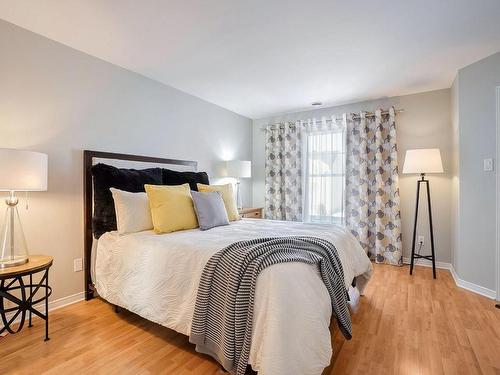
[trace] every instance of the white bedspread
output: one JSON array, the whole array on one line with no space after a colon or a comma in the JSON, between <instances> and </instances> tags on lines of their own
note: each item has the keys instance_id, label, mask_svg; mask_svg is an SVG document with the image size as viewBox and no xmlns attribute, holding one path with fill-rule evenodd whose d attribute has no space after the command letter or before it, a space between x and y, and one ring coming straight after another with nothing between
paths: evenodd
<instances>
[{"instance_id":1,"label":"white bedspread","mask_svg":"<svg viewBox=\"0 0 500 375\"><path fill-rule=\"evenodd\" d=\"M338 226L322 225L252 219L246 219L206 231L195 229L160 235L147 231L119 236L117 232L106 233L99 239L95 267L96 285L99 295L111 303L121 306L147 319L189 336L199 280L205 264L212 255L233 242L260 237L298 235L317 236L331 241L336 247L343 265L346 289L354 277L358 276L358 288L363 289L372 272L371 263L355 238L346 230ZM329 326L331 315L330 297L315 266L302 263L285 263L271 266L263 271L258 279L255 300L252 346L249 363L260 375L319 374L329 365L332 352Z\"/></svg>"}]
</instances>

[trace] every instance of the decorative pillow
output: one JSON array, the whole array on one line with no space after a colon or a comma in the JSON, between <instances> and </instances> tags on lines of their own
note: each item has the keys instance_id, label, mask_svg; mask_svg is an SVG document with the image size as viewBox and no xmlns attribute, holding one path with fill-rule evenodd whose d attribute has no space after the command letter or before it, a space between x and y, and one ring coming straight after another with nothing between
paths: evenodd
<instances>
[{"instance_id":1,"label":"decorative pillow","mask_svg":"<svg viewBox=\"0 0 500 375\"><path fill-rule=\"evenodd\" d=\"M206 172L181 172L168 169L162 169L163 185L180 185L185 183L189 183L191 190L197 191L197 183L209 184L209 180L208 176Z\"/></svg>"},{"instance_id":2,"label":"decorative pillow","mask_svg":"<svg viewBox=\"0 0 500 375\"><path fill-rule=\"evenodd\" d=\"M194 206L198 221L201 230L207 230L218 226L229 225L229 222L223 199L220 192L204 192L204 193L193 191L191 193L193 200Z\"/></svg>"},{"instance_id":3,"label":"decorative pillow","mask_svg":"<svg viewBox=\"0 0 500 375\"><path fill-rule=\"evenodd\" d=\"M148 196L150 206L153 225L156 233L168 233L180 230L189 229L198 227L198 223L194 209L192 197L190 191L189 184L173 186L167 186L145 185L145 189Z\"/></svg>"},{"instance_id":4,"label":"decorative pillow","mask_svg":"<svg viewBox=\"0 0 500 375\"><path fill-rule=\"evenodd\" d=\"M133 193L113 188L110 188L113 197L116 215L117 229L120 234L133 233L153 229L153 226L147 193L143 192Z\"/></svg>"},{"instance_id":5,"label":"decorative pillow","mask_svg":"<svg viewBox=\"0 0 500 375\"><path fill-rule=\"evenodd\" d=\"M233 221L241 219L240 215L239 215L235 198L232 184L220 185L207 185L198 183L197 186L199 192L213 192L217 191L221 193L224 203L229 221Z\"/></svg>"},{"instance_id":6,"label":"decorative pillow","mask_svg":"<svg viewBox=\"0 0 500 375\"><path fill-rule=\"evenodd\" d=\"M98 238L106 232L117 230L114 202L110 188L116 188L124 191L133 192L144 192L144 184L162 185L162 173L161 168L153 168L140 170L130 169L121 169L108 165L99 163L95 165L90 169L93 177L94 197L94 206L92 222L94 236Z\"/></svg>"}]
</instances>

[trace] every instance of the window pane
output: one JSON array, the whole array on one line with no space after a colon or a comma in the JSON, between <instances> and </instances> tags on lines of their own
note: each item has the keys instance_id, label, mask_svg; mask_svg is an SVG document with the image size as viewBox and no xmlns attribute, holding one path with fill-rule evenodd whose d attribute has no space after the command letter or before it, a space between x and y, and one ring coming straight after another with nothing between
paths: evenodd
<instances>
[{"instance_id":1,"label":"window pane","mask_svg":"<svg viewBox=\"0 0 500 375\"><path fill-rule=\"evenodd\" d=\"M305 176L305 221L317 222L342 223L344 214L345 158L344 142L343 133L339 132L322 133L308 134L306 143L305 164L306 169Z\"/></svg>"}]
</instances>

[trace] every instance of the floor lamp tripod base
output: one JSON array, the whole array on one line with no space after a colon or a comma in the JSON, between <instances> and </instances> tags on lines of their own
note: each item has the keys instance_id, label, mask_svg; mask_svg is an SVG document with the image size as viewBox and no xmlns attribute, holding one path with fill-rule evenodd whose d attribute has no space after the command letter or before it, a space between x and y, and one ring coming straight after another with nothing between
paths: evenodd
<instances>
[{"instance_id":1,"label":"floor lamp tripod base","mask_svg":"<svg viewBox=\"0 0 500 375\"><path fill-rule=\"evenodd\" d=\"M433 224L432 219L431 203L429 181L425 179L425 175L423 172L421 175L421 179L417 181L417 192L416 201L415 216L413 232L412 249L411 255L410 272L411 276L413 272L414 264L415 259L426 259L432 261L433 278L436 279L435 255L434 244ZM422 184L426 185L427 199L429 219L430 234L431 246L431 255L420 255L419 253L415 253L417 224L419 207L420 187L421 183Z\"/></svg>"},{"instance_id":2,"label":"floor lamp tripod base","mask_svg":"<svg viewBox=\"0 0 500 375\"><path fill-rule=\"evenodd\" d=\"M4 219L4 226L2 229L0 241L0 269L18 266L28 262L28 253L23 230L21 224L19 213L17 209L18 200L13 191L6 200L7 207Z\"/></svg>"}]
</instances>

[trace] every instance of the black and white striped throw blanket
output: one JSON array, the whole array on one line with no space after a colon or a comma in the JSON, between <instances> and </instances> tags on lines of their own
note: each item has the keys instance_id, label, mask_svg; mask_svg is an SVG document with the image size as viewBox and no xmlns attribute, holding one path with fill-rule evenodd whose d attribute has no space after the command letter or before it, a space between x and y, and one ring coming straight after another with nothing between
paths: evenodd
<instances>
[{"instance_id":1,"label":"black and white striped throw blanket","mask_svg":"<svg viewBox=\"0 0 500 375\"><path fill-rule=\"evenodd\" d=\"M198 290L190 337L190 342L196 344L197 351L211 355L228 371L237 375L243 375L246 370L251 346L254 298L257 278L261 271L271 265L287 262L301 262L317 265L324 283L331 298L332 308L342 333L347 339L351 338L352 329L342 266L334 244L320 238L305 236L282 237L262 238L236 242L213 255L204 268Z\"/></svg>"}]
</instances>

